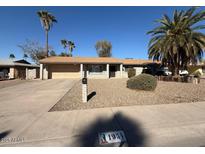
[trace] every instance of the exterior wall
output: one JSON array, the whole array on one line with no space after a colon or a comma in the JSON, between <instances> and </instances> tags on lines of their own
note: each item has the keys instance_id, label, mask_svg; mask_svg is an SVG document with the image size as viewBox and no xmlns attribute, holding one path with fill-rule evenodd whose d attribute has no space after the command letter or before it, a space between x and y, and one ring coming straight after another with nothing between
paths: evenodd
<instances>
[{"instance_id":1,"label":"exterior wall","mask_svg":"<svg viewBox=\"0 0 205 154\"><path fill-rule=\"evenodd\" d=\"M122 78L128 78L128 74L124 66L123 67Z\"/></svg>"},{"instance_id":2,"label":"exterior wall","mask_svg":"<svg viewBox=\"0 0 205 154\"><path fill-rule=\"evenodd\" d=\"M121 78L120 65L118 65L120 64L116 65L115 78Z\"/></svg>"},{"instance_id":3,"label":"exterior wall","mask_svg":"<svg viewBox=\"0 0 205 154\"><path fill-rule=\"evenodd\" d=\"M136 71L136 76L142 73L143 69L143 68L144 67L140 66L135 67L137 66L131 66L127 65L123 67L123 76L122 74L123 78L128 78L128 74L127 69L130 68L134 68Z\"/></svg>"},{"instance_id":4,"label":"exterior wall","mask_svg":"<svg viewBox=\"0 0 205 154\"><path fill-rule=\"evenodd\" d=\"M128 78L128 73L124 71L123 70L122 78Z\"/></svg>"},{"instance_id":5,"label":"exterior wall","mask_svg":"<svg viewBox=\"0 0 205 154\"><path fill-rule=\"evenodd\" d=\"M56 64L54 65L49 65L48 68L48 78L51 79L56 79L71 78L79 78L81 77L80 70L80 65L76 65L68 64L70 65L66 64L68 65L62 64Z\"/></svg>"},{"instance_id":6,"label":"exterior wall","mask_svg":"<svg viewBox=\"0 0 205 154\"><path fill-rule=\"evenodd\" d=\"M116 70L114 74L114 78L128 78L127 68L134 68L136 71L136 75L138 75L142 73L143 67L141 66L130 66L126 65L122 67L122 72L121 74L120 68L120 64L108 65L104 64L100 65L100 70L99 70L95 68L95 64L86 65L82 64L84 65L76 64L77 65L71 64L53 64L51 65L44 65L43 68L43 78L46 79L55 79L76 78L80 78L85 75L84 74L85 67L87 70L87 77L90 78L95 78L104 79L108 78L107 69L108 66L110 68L108 69L109 73L111 73L110 66L116 66ZM93 66L91 65L94 65L94 69L93 70ZM80 71L83 70L82 72ZM99 65L98 66L99 68Z\"/></svg>"},{"instance_id":7,"label":"exterior wall","mask_svg":"<svg viewBox=\"0 0 205 154\"><path fill-rule=\"evenodd\" d=\"M134 68L136 71L136 76L142 73L143 69L143 67L134 67Z\"/></svg>"},{"instance_id":8,"label":"exterior wall","mask_svg":"<svg viewBox=\"0 0 205 154\"><path fill-rule=\"evenodd\" d=\"M106 71L100 72L89 72L88 70L88 78L100 78L104 79L107 78L107 72Z\"/></svg>"},{"instance_id":9,"label":"exterior wall","mask_svg":"<svg viewBox=\"0 0 205 154\"><path fill-rule=\"evenodd\" d=\"M121 72L120 71L116 71L115 74L116 79L117 78L121 78Z\"/></svg>"},{"instance_id":10,"label":"exterior wall","mask_svg":"<svg viewBox=\"0 0 205 154\"><path fill-rule=\"evenodd\" d=\"M34 68L32 69L28 69L28 71L27 76L28 74L27 79L34 79L38 78L38 73L39 75L38 70L40 69Z\"/></svg>"}]
</instances>

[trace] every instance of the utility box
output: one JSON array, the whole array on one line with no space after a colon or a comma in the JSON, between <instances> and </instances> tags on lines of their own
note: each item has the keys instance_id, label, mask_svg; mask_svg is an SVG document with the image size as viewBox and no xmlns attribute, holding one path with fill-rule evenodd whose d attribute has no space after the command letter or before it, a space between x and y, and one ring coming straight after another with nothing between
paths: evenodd
<instances>
[{"instance_id":1,"label":"utility box","mask_svg":"<svg viewBox=\"0 0 205 154\"><path fill-rule=\"evenodd\" d=\"M87 78L82 78L82 99L83 103L86 103L87 101L88 90L87 83Z\"/></svg>"}]
</instances>

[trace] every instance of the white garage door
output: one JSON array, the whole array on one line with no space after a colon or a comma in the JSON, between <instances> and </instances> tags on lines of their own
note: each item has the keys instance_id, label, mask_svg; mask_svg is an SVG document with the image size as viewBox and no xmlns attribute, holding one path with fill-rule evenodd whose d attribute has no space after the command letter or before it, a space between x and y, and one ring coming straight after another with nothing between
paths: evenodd
<instances>
[{"instance_id":1,"label":"white garage door","mask_svg":"<svg viewBox=\"0 0 205 154\"><path fill-rule=\"evenodd\" d=\"M64 65L58 64L60 65L53 65L49 66L49 78L54 79L59 79L74 78L80 78L80 65L69 65L71 64Z\"/></svg>"}]
</instances>

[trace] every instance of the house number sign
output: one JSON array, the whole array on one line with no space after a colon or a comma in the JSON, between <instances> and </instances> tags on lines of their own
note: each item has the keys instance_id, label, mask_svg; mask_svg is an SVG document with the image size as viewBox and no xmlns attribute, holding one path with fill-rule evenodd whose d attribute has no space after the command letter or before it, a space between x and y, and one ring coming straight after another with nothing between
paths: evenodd
<instances>
[{"instance_id":1,"label":"house number sign","mask_svg":"<svg viewBox=\"0 0 205 154\"><path fill-rule=\"evenodd\" d=\"M119 143L126 142L126 138L124 132L121 130L117 131L107 132L103 132L98 134L99 138L99 144L103 145L104 144Z\"/></svg>"}]
</instances>

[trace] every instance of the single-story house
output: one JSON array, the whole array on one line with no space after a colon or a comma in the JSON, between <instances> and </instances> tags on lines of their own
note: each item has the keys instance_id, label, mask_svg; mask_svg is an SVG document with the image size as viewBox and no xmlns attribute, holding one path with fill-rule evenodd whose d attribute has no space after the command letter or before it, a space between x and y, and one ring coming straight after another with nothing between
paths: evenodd
<instances>
[{"instance_id":1,"label":"single-story house","mask_svg":"<svg viewBox=\"0 0 205 154\"><path fill-rule=\"evenodd\" d=\"M68 57L52 56L54 57L50 57L40 60L40 78L43 79L51 79L72 78L81 78L85 75L89 78L114 78L112 77L119 78L126 78L128 77L127 72L128 68L135 68L136 72L136 74L140 74L142 72L143 68L150 64L156 63L158 62L153 62L152 60L148 60L126 59L120 59L108 57L94 57L90 58L86 57Z\"/></svg>"},{"instance_id":2,"label":"single-story house","mask_svg":"<svg viewBox=\"0 0 205 154\"><path fill-rule=\"evenodd\" d=\"M39 78L40 74L39 72L40 68L40 66L32 64L25 60L24 59L20 60L15 60L15 61L11 59L0 59L0 72L4 74L4 79L30 79Z\"/></svg>"}]
</instances>

